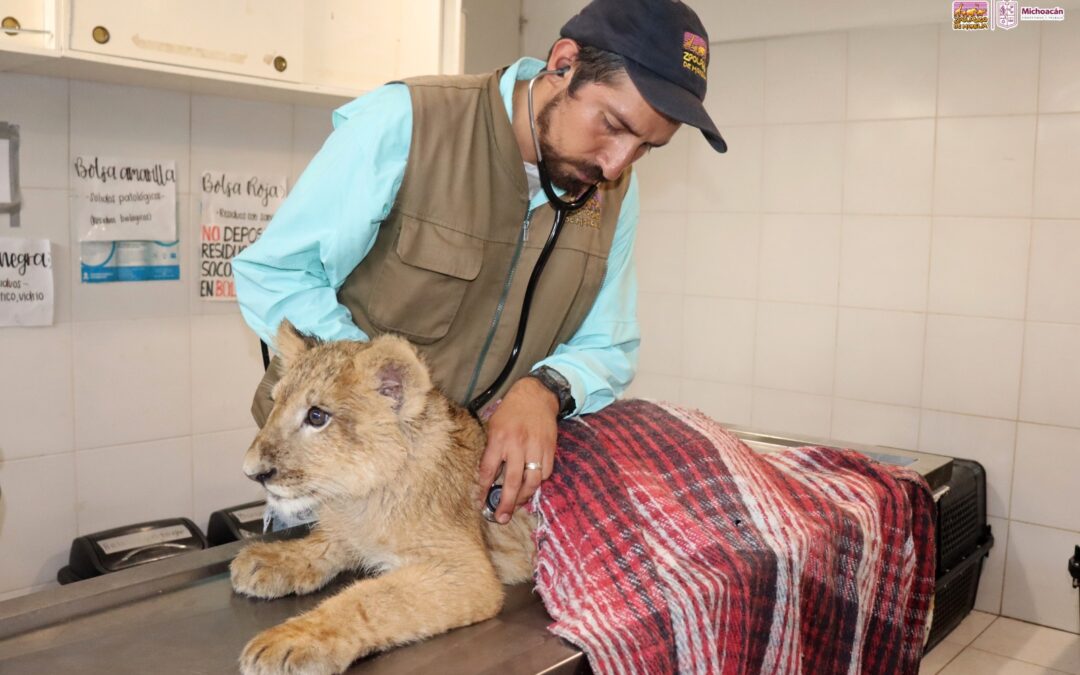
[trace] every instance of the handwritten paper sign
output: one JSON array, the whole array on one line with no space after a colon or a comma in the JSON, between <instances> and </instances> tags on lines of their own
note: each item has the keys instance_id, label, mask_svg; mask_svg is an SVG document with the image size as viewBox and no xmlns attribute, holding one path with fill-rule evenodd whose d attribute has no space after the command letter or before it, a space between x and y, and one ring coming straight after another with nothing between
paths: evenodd
<instances>
[{"instance_id":1,"label":"handwritten paper sign","mask_svg":"<svg viewBox=\"0 0 1080 675\"><path fill-rule=\"evenodd\" d=\"M51 244L48 240L0 237L0 326L46 326L53 324L54 292Z\"/></svg>"},{"instance_id":2,"label":"handwritten paper sign","mask_svg":"<svg viewBox=\"0 0 1080 675\"><path fill-rule=\"evenodd\" d=\"M286 190L285 177L264 178L259 176L207 171L201 175L200 278L200 298L209 301L232 301L236 298L231 259L257 240L284 199Z\"/></svg>"},{"instance_id":3,"label":"handwritten paper sign","mask_svg":"<svg viewBox=\"0 0 1080 675\"><path fill-rule=\"evenodd\" d=\"M175 161L133 160L80 155L75 158L72 165L72 180L76 201L72 214L80 241L143 241L152 240L170 242L177 239L177 210L176 206L177 174Z\"/></svg>"}]
</instances>

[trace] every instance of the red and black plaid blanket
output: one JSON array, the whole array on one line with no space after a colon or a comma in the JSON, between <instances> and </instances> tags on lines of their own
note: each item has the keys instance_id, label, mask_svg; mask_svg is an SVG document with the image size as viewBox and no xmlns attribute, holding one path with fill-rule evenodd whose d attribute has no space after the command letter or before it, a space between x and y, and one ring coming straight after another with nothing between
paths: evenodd
<instances>
[{"instance_id":1,"label":"red and black plaid blanket","mask_svg":"<svg viewBox=\"0 0 1080 675\"><path fill-rule=\"evenodd\" d=\"M596 673L803 673L807 675L877 673L892 675L918 672L929 605L934 589L933 501L925 481L913 471L878 464L857 453L818 447L799 448L770 455L758 454L706 416L672 406L637 400L616 403L600 412L560 425L558 465L533 502L539 514L537 588L554 620L550 630L582 648Z\"/></svg>"}]
</instances>

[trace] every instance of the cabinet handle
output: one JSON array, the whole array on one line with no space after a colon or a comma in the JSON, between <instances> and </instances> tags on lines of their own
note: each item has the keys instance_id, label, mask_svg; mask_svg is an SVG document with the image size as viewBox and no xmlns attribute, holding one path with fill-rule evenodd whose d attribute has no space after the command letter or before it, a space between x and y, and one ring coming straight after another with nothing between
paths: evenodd
<instances>
[{"instance_id":1,"label":"cabinet handle","mask_svg":"<svg viewBox=\"0 0 1080 675\"><path fill-rule=\"evenodd\" d=\"M287 68L287 61L285 57L281 56L274 57L273 64L274 68L279 72L284 72Z\"/></svg>"},{"instance_id":2,"label":"cabinet handle","mask_svg":"<svg viewBox=\"0 0 1080 675\"><path fill-rule=\"evenodd\" d=\"M109 42L111 36L108 30L103 26L95 26L92 31L92 39L99 44L105 44Z\"/></svg>"}]
</instances>

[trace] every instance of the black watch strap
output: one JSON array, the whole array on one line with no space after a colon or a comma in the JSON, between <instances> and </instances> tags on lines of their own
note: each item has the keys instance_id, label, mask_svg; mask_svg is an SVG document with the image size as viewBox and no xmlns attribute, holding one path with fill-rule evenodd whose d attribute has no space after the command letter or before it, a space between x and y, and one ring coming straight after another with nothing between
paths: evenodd
<instances>
[{"instance_id":1,"label":"black watch strap","mask_svg":"<svg viewBox=\"0 0 1080 675\"><path fill-rule=\"evenodd\" d=\"M529 373L529 376L535 378L557 397L559 404L558 419L563 419L573 414L577 406L572 394L570 385L566 378L553 368L546 366L540 366Z\"/></svg>"}]
</instances>

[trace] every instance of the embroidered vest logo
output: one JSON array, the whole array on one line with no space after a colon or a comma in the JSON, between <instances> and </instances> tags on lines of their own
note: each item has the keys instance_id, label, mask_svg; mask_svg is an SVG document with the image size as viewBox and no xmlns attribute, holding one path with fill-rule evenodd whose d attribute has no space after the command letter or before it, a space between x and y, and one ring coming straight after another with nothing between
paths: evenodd
<instances>
[{"instance_id":1,"label":"embroidered vest logo","mask_svg":"<svg viewBox=\"0 0 1080 675\"><path fill-rule=\"evenodd\" d=\"M600 230L601 220L601 192L598 190L581 208L571 213L567 218L568 225L569 224L596 230Z\"/></svg>"}]
</instances>

